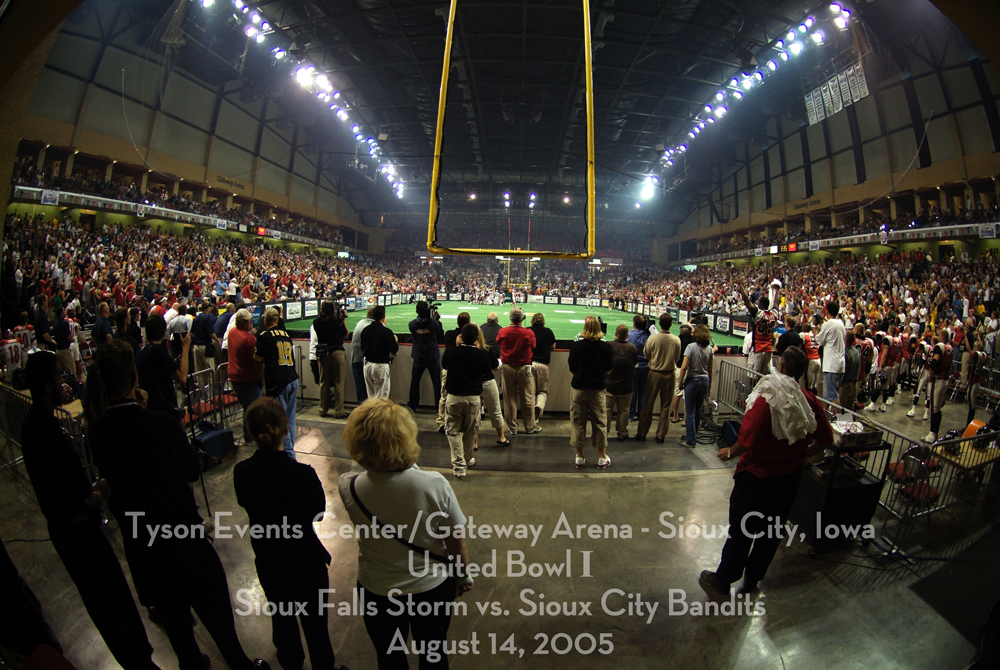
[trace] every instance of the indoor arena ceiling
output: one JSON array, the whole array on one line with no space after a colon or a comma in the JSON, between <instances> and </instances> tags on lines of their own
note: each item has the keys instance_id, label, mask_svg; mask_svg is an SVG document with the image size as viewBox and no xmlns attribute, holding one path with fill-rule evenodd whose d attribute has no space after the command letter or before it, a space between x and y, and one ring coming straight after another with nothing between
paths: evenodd
<instances>
[{"instance_id":1,"label":"indoor arena ceiling","mask_svg":"<svg viewBox=\"0 0 1000 670\"><path fill-rule=\"evenodd\" d=\"M166 44L176 44L171 61L242 101L267 100L266 123L278 129L298 128L296 149L315 158L323 173L370 225L378 215L420 221L427 211L448 4L439 0L265 0L257 3L240 0L172 0L140 0L139 4L165 7L155 30ZM684 160L685 184L676 184L678 169L665 166L664 150L685 141L695 119L732 77L763 67L777 40L812 14L829 13L829 4L787 0L592 0L591 9L598 216L636 216L649 221L682 221L693 208L717 164L733 158L733 147L739 140L765 141L763 123L776 114L804 123L803 76L806 68L822 68L836 57L835 39L797 59L797 67L784 67L700 140ZM479 183L530 185L532 191L556 191L582 183L586 176L569 157L587 156L582 3L575 0L489 2L458 0L448 99L449 132L445 142L442 181L474 190ZM293 73L303 64L316 66L340 97L323 102L297 83ZM667 194L639 210L634 208L643 180L656 174ZM267 22L268 34L260 44L243 33L254 12ZM341 121L327 103L348 110L349 120ZM379 154L370 158L368 138L377 138ZM379 167L392 163L396 176L378 175ZM399 199L389 182L399 180L405 193ZM892 0L879 0L871 7L892 4Z\"/></svg>"}]
</instances>

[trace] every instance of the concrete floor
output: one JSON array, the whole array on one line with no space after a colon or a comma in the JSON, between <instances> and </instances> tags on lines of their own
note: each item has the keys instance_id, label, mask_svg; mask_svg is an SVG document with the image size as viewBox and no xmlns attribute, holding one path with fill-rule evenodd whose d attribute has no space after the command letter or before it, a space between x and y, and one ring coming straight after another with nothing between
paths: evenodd
<instances>
[{"instance_id":1,"label":"concrete floor","mask_svg":"<svg viewBox=\"0 0 1000 670\"><path fill-rule=\"evenodd\" d=\"M485 561L497 550L499 572L505 574L507 550L523 551L527 563L560 563L572 551L573 577L482 577L463 599L469 612L452 620L450 639L479 639L480 656L452 656L452 668L589 668L594 667L645 668L922 668L940 670L965 667L975 649L907 586L941 564L919 563L905 568L891 561L837 554L819 560L807 557L805 544L781 547L762 586L763 616L693 616L668 612L671 596L691 604L705 601L696 581L701 570L716 567L723 541L715 538L663 539L657 536L663 511L697 524L726 524L732 466L719 463L708 445L699 445L693 452L677 445L680 424L672 426L665 445L611 442L609 452L622 469L574 471L566 416L543 417L544 439L519 435L512 450L499 455L490 430L483 433L480 465L462 483L451 479L464 512L479 524L533 524L545 527L535 547L525 540L470 539L471 561ZM45 607L45 613L72 662L81 669L94 670L117 667L84 610L73 585L50 544L13 541L46 537L46 528L28 482L8 476L0 480L0 533L12 558ZM312 464L326 485L329 515L324 530L347 520L336 487L338 475L352 468L339 441L344 422L319 418L315 407L299 413L298 460ZM969 535L990 525L998 517L995 500L959 522L946 517L935 523L920 550L950 556L967 543ZM330 617L330 632L338 660L356 670L376 668L375 655L360 617ZM214 544L225 566L233 596L243 587L262 600L249 539L219 539ZM350 599L357 575L357 543L336 538L324 541L333 558L329 574L336 601ZM615 649L610 656L578 653L535 655L541 634L610 635ZM232 458L204 476L213 511L232 511L232 523L247 522L231 488ZM543 617L518 614L526 588L547 601L592 601L590 617ZM248 654L276 663L266 616L237 616L237 627ZM631 525L633 539L551 538L562 512L570 524ZM627 607L630 593L660 605L652 618L604 614L600 600L609 589L620 589L608 609ZM435 434L432 414L418 413L425 450L420 463L444 464L443 436ZM897 405L876 418L917 438L927 432L927 423L905 419L906 405ZM144 619L156 662L163 668L177 667L164 631ZM201 625L195 629L200 643L218 669L225 666ZM490 651L491 634L499 647L511 634L525 657ZM964 423L964 408L947 407L944 429ZM582 576L582 551L590 551L591 577ZM487 604L493 602L508 615L492 616ZM249 449L241 449L236 459L249 457ZM112 535L121 555L116 529ZM555 642L562 651L565 636Z\"/></svg>"}]
</instances>

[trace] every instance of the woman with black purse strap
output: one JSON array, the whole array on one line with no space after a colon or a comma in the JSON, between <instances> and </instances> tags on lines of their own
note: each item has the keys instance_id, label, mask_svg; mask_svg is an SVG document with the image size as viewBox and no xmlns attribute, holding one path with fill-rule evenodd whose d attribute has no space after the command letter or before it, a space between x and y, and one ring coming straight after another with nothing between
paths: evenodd
<instances>
[{"instance_id":1,"label":"woman with black purse strap","mask_svg":"<svg viewBox=\"0 0 1000 670\"><path fill-rule=\"evenodd\" d=\"M366 472L345 474L340 477L339 492L352 522L358 527L359 551L358 590L365 603L363 612L366 629L376 649L379 670L408 668L407 652L389 648L412 632L415 646L424 650L420 655L420 668L448 668L447 655L429 652L434 649L442 651L451 619L451 603L456 596L473 589L473 580L464 574L469 555L463 538L466 521L450 483L439 473L420 470L416 463L421 448L416 443L418 428L408 409L387 399L369 399L350 415L343 437L348 453ZM403 537L383 532L388 525L395 531L405 526ZM415 613L430 610L429 616ZM399 603L411 603L402 608Z\"/></svg>"}]
</instances>

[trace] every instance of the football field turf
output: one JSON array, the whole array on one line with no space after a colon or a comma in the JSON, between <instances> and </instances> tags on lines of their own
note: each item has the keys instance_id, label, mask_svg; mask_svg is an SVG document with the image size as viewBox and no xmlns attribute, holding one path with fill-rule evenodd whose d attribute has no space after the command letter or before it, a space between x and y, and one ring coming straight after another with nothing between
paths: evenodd
<instances>
[{"instance_id":1,"label":"football field turf","mask_svg":"<svg viewBox=\"0 0 1000 670\"><path fill-rule=\"evenodd\" d=\"M532 313L539 312L544 313L546 326L552 329L557 340L573 340L582 329L585 317L589 315L599 316L608 324L609 338L613 338L615 327L619 324L632 325L632 314L618 311L609 312L607 308L589 308L581 306L557 305L533 305L521 305L527 314L525 325L529 324ZM489 313L495 311L499 316L499 322L503 327L509 324L508 314L511 307L510 303L503 306L480 305L461 302L442 302L440 309L442 324L446 331L455 328L457 315L464 310L470 313L473 323L484 324ZM408 333L408 322L416 317L414 305L393 305L386 308L388 326L394 333ZM713 333L714 343L721 346L742 345L742 338ZM308 330L313 318L287 322L286 327L290 330ZM364 312L349 312L347 327L351 330ZM677 324L670 330L677 335Z\"/></svg>"}]
</instances>

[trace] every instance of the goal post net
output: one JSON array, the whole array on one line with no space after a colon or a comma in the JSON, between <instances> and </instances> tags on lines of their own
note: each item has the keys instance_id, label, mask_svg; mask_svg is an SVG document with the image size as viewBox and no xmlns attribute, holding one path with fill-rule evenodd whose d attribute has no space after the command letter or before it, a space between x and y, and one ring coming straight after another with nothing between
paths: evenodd
<instances>
[{"instance_id":1,"label":"goal post net","mask_svg":"<svg viewBox=\"0 0 1000 670\"><path fill-rule=\"evenodd\" d=\"M545 43L544 27L535 27L531 35L520 4L462 7L462 0L452 0L449 11L437 119L431 186L427 249L436 254L491 255L577 259L592 259L595 246L595 176L592 65L589 0L582 0L580 13L561 10L560 21L579 25L580 39L565 48L570 57L550 57L539 53ZM510 37L523 29L524 40Z\"/></svg>"}]
</instances>

